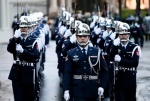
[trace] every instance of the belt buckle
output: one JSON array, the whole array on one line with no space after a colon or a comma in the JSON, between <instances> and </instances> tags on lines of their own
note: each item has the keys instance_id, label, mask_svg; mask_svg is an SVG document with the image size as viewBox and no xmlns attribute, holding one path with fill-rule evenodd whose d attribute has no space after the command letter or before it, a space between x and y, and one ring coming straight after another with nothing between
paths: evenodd
<instances>
[{"instance_id":1,"label":"belt buckle","mask_svg":"<svg viewBox=\"0 0 150 101\"><path fill-rule=\"evenodd\" d=\"M22 61L22 65L25 66L26 62L24 61Z\"/></svg>"},{"instance_id":2,"label":"belt buckle","mask_svg":"<svg viewBox=\"0 0 150 101\"><path fill-rule=\"evenodd\" d=\"M90 76L84 75L83 74L82 79L86 80L90 78L88 77Z\"/></svg>"}]
</instances>

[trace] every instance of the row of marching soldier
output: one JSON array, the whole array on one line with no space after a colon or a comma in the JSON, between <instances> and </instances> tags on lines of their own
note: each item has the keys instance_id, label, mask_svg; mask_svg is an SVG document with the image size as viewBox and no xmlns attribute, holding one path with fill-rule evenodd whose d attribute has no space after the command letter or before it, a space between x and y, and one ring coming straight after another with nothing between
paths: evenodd
<instances>
[{"instance_id":1,"label":"row of marching soldier","mask_svg":"<svg viewBox=\"0 0 150 101\"><path fill-rule=\"evenodd\" d=\"M126 23L119 21L115 21L109 18L105 18L95 15L92 16L92 21L90 25L88 25L79 20L77 20L68 12L63 7L61 13L58 26L55 31L56 35L56 51L58 59L58 64L57 68L59 69L60 85L63 88L64 98L67 101L95 101L99 100L108 101L136 101L136 76L137 68L139 63L139 59L141 56L141 51L140 46L130 41L130 26Z\"/></svg>"},{"instance_id":2,"label":"row of marching soldier","mask_svg":"<svg viewBox=\"0 0 150 101\"><path fill-rule=\"evenodd\" d=\"M14 97L14 101L38 101L39 99L39 94L42 82L42 71L44 70L45 56L46 48L49 44L49 36L51 33L47 24L47 19L45 18L43 18L43 13L41 12L36 12L32 14L28 14L21 16L18 22L19 24L19 29L16 30L14 36L9 41L9 43L7 47L8 52L10 52L13 56L13 63L8 79L10 79L12 82L12 86Z\"/></svg>"}]
</instances>

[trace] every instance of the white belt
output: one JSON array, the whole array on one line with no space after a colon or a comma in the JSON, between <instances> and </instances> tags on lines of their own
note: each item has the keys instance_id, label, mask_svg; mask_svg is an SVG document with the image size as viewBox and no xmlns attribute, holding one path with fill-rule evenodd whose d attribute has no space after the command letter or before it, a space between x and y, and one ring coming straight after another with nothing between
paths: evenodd
<instances>
[{"instance_id":1,"label":"white belt","mask_svg":"<svg viewBox=\"0 0 150 101\"><path fill-rule=\"evenodd\" d=\"M97 80L98 78L98 76L85 75L74 75L73 78L76 79L82 80L81 79L85 80L89 79L87 80Z\"/></svg>"},{"instance_id":2,"label":"white belt","mask_svg":"<svg viewBox=\"0 0 150 101\"><path fill-rule=\"evenodd\" d=\"M27 62L23 61L18 61L14 60L13 63L14 64L16 64L26 66L34 66L34 63Z\"/></svg>"}]
</instances>

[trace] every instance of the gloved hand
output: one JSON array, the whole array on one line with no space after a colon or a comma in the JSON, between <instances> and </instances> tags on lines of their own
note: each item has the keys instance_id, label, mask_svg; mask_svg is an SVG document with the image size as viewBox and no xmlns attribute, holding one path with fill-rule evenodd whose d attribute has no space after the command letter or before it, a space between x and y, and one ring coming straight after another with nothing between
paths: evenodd
<instances>
[{"instance_id":1,"label":"gloved hand","mask_svg":"<svg viewBox=\"0 0 150 101\"><path fill-rule=\"evenodd\" d=\"M102 31L100 30L102 29L98 28L95 30L95 34L98 35L100 35L98 34Z\"/></svg>"},{"instance_id":2,"label":"gloved hand","mask_svg":"<svg viewBox=\"0 0 150 101\"><path fill-rule=\"evenodd\" d=\"M93 45L91 41L90 40L88 45L91 47L93 47Z\"/></svg>"},{"instance_id":3,"label":"gloved hand","mask_svg":"<svg viewBox=\"0 0 150 101\"><path fill-rule=\"evenodd\" d=\"M74 43L76 43L76 37L74 33L70 38L70 42L73 44Z\"/></svg>"},{"instance_id":4,"label":"gloved hand","mask_svg":"<svg viewBox=\"0 0 150 101\"><path fill-rule=\"evenodd\" d=\"M119 55L115 55L114 61L115 59L116 62L120 62L121 61L121 57Z\"/></svg>"},{"instance_id":5,"label":"gloved hand","mask_svg":"<svg viewBox=\"0 0 150 101\"><path fill-rule=\"evenodd\" d=\"M24 50L20 44L17 44L16 47L16 51L20 51L18 52L23 53Z\"/></svg>"},{"instance_id":6,"label":"gloved hand","mask_svg":"<svg viewBox=\"0 0 150 101\"><path fill-rule=\"evenodd\" d=\"M116 32L112 33L110 36L111 40L114 40L116 36Z\"/></svg>"},{"instance_id":7,"label":"gloved hand","mask_svg":"<svg viewBox=\"0 0 150 101\"><path fill-rule=\"evenodd\" d=\"M108 34L107 31L103 32L102 38L105 39L107 39L105 38L109 35Z\"/></svg>"},{"instance_id":8,"label":"gloved hand","mask_svg":"<svg viewBox=\"0 0 150 101\"><path fill-rule=\"evenodd\" d=\"M18 30L16 30L14 36L15 38L19 38L21 36L21 32L20 29Z\"/></svg>"},{"instance_id":9,"label":"gloved hand","mask_svg":"<svg viewBox=\"0 0 150 101\"><path fill-rule=\"evenodd\" d=\"M67 38L71 36L72 34L70 30L67 30L64 35L65 38Z\"/></svg>"},{"instance_id":10,"label":"gloved hand","mask_svg":"<svg viewBox=\"0 0 150 101\"><path fill-rule=\"evenodd\" d=\"M115 46L119 46L120 42L120 38L119 37L117 38L113 41L113 43Z\"/></svg>"},{"instance_id":11,"label":"gloved hand","mask_svg":"<svg viewBox=\"0 0 150 101\"><path fill-rule=\"evenodd\" d=\"M70 99L69 91L67 89L64 93L64 99L67 101Z\"/></svg>"},{"instance_id":12,"label":"gloved hand","mask_svg":"<svg viewBox=\"0 0 150 101\"><path fill-rule=\"evenodd\" d=\"M104 89L101 87L99 87L98 90L98 95L102 96L104 92Z\"/></svg>"}]
</instances>

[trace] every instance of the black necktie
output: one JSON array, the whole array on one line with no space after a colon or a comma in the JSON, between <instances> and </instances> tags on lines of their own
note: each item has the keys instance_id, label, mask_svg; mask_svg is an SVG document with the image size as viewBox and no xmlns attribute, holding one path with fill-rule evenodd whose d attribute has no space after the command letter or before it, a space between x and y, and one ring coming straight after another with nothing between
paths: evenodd
<instances>
[{"instance_id":1,"label":"black necktie","mask_svg":"<svg viewBox=\"0 0 150 101\"><path fill-rule=\"evenodd\" d=\"M122 46L122 52L125 53L125 46Z\"/></svg>"},{"instance_id":2,"label":"black necktie","mask_svg":"<svg viewBox=\"0 0 150 101\"><path fill-rule=\"evenodd\" d=\"M86 57L86 52L85 51L87 50L83 49L82 50L83 56Z\"/></svg>"},{"instance_id":3,"label":"black necktie","mask_svg":"<svg viewBox=\"0 0 150 101\"><path fill-rule=\"evenodd\" d=\"M25 38L24 40L24 37L21 41L21 44L23 48L24 46Z\"/></svg>"}]
</instances>

